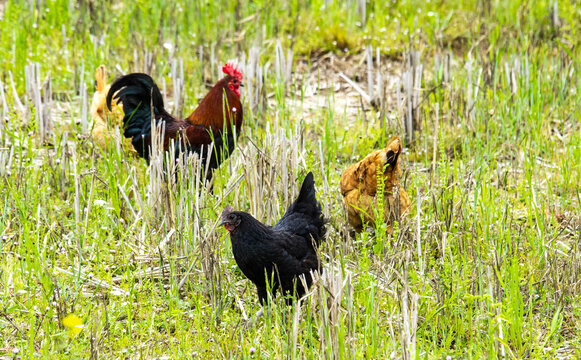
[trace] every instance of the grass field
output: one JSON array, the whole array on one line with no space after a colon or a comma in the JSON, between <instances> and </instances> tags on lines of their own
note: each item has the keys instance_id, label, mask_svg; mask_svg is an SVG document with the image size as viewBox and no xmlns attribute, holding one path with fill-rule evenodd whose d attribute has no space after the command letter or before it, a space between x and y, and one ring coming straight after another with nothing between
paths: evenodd
<instances>
[{"instance_id":1,"label":"grass field","mask_svg":"<svg viewBox=\"0 0 581 360\"><path fill-rule=\"evenodd\" d=\"M357 0L255 1L108 1L6 1L0 7L0 358L141 358L145 359L204 358L341 358L348 359L581 358L581 4L573 1L361 1ZM220 64L237 58L245 74L244 107L245 121L235 154L218 170L212 192L200 190L195 167L184 167L169 185L164 179L161 160L147 166L119 143L106 150L93 145L89 112L96 66L105 63L113 77L138 70L150 73L162 86L171 111L188 114L220 75ZM225 205L249 212L268 225L277 221L296 195L305 173L314 171L318 197L328 218L328 237L320 250L325 270L305 298L288 307L279 296L261 319L253 319L260 308L254 287L237 268L226 231L216 225ZM402 184L412 199L411 213L386 237L384 224L356 236L347 225L338 184L342 170L399 133L405 141ZM341 74L363 89L358 92Z\"/></svg>"}]
</instances>

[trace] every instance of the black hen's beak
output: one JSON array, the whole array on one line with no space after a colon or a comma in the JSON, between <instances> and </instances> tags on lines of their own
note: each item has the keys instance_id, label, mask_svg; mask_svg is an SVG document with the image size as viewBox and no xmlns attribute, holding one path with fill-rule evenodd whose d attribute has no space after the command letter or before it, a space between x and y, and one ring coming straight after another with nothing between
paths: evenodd
<instances>
[{"instance_id":1,"label":"black hen's beak","mask_svg":"<svg viewBox=\"0 0 581 360\"><path fill-rule=\"evenodd\" d=\"M218 226L222 226L226 224L226 223L225 219L222 218L218 224Z\"/></svg>"}]
</instances>

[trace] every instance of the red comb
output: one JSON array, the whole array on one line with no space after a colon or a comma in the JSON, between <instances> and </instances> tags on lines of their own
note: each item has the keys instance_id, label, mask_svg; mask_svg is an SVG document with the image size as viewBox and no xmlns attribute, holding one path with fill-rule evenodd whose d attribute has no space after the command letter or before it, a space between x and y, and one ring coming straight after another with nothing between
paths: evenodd
<instances>
[{"instance_id":1,"label":"red comb","mask_svg":"<svg viewBox=\"0 0 581 360\"><path fill-rule=\"evenodd\" d=\"M235 77L241 81L243 77L241 72L240 71L237 66L232 63L226 63L222 68L223 72L228 75Z\"/></svg>"}]
</instances>

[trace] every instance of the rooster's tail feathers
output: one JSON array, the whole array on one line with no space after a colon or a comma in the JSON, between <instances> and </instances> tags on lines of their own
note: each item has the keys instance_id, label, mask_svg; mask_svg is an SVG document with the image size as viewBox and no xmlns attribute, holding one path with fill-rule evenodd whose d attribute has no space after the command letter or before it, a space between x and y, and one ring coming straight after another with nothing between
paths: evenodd
<instances>
[{"instance_id":1,"label":"rooster's tail feathers","mask_svg":"<svg viewBox=\"0 0 581 360\"><path fill-rule=\"evenodd\" d=\"M149 75L141 73L133 73L117 79L112 85L107 95L107 106L110 110L113 97L123 104L124 118L123 117L124 131L124 137L132 139L133 146L140 156L148 160L149 155L148 146L151 133L151 122L152 116L166 113L164 107L163 99L158 87Z\"/></svg>"},{"instance_id":2,"label":"rooster's tail feathers","mask_svg":"<svg viewBox=\"0 0 581 360\"><path fill-rule=\"evenodd\" d=\"M136 105L140 103L147 104L147 105L152 104L156 112L163 110L164 106L163 99L158 87L149 75L141 73L131 73L133 74L126 75L116 80L112 85L107 96L107 105L110 110L111 106L111 102L114 96L119 101L123 102L124 108L126 100L129 100L129 105ZM115 94L118 90L119 94Z\"/></svg>"}]
</instances>

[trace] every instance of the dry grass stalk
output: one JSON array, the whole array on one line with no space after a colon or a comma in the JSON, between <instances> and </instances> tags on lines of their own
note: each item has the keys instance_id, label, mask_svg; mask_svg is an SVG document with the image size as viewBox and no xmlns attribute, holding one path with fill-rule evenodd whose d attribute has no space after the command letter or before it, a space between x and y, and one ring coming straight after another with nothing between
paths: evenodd
<instances>
[{"instance_id":1,"label":"dry grass stalk","mask_svg":"<svg viewBox=\"0 0 581 360\"><path fill-rule=\"evenodd\" d=\"M44 144L48 138L52 129L52 123L50 115L50 111L52 99L52 95L50 81L50 72L42 83L40 79L40 71L38 63L32 63L32 64L25 66L25 72L26 92L32 103L35 109L35 122L38 127L40 137L39 139L41 144Z\"/></svg>"},{"instance_id":2,"label":"dry grass stalk","mask_svg":"<svg viewBox=\"0 0 581 360\"><path fill-rule=\"evenodd\" d=\"M372 51L372 47L367 45L366 50L367 70L368 92L368 96L372 99L374 99L374 92L373 71L373 64Z\"/></svg>"},{"instance_id":3,"label":"dry grass stalk","mask_svg":"<svg viewBox=\"0 0 581 360\"><path fill-rule=\"evenodd\" d=\"M500 314L501 309L497 308L496 311L496 315L498 323L498 340L495 340L495 344L498 352L502 358L506 358L506 354L504 346L504 335L503 326ZM497 283L497 277L493 274L494 272L491 265L486 265L486 273L488 286L488 290L490 298L490 303L495 303L495 301L500 301L497 296L495 296L496 291L494 290L493 285Z\"/></svg>"},{"instance_id":4,"label":"dry grass stalk","mask_svg":"<svg viewBox=\"0 0 581 360\"><path fill-rule=\"evenodd\" d=\"M136 48L133 53L133 66L136 71L143 72L149 74L151 73L155 64L156 56L155 52L151 52L145 49L144 49L141 57ZM125 73L125 71L120 71L120 73Z\"/></svg>"},{"instance_id":5,"label":"dry grass stalk","mask_svg":"<svg viewBox=\"0 0 581 360\"><path fill-rule=\"evenodd\" d=\"M321 352L326 359L335 359L339 358L339 328L343 311L341 305L345 294L350 292L345 290L351 282L351 277L349 272L344 279L340 264L334 262L328 264L324 269L322 274L317 273L313 274L314 284L310 298L312 315L317 325L321 344Z\"/></svg>"},{"instance_id":6,"label":"dry grass stalk","mask_svg":"<svg viewBox=\"0 0 581 360\"><path fill-rule=\"evenodd\" d=\"M6 149L4 149L0 150L0 175L4 176L9 175L11 174L11 170L13 161L14 159L14 152L16 147L12 146L11 145L10 150L11 151L6 151Z\"/></svg>"},{"instance_id":7,"label":"dry grass stalk","mask_svg":"<svg viewBox=\"0 0 581 360\"><path fill-rule=\"evenodd\" d=\"M183 59L181 58L177 59L173 58L171 62L171 72L173 87L173 95L174 107L173 114L178 118L183 118L184 102L184 94L183 90L185 85L183 63Z\"/></svg>"},{"instance_id":8,"label":"dry grass stalk","mask_svg":"<svg viewBox=\"0 0 581 360\"><path fill-rule=\"evenodd\" d=\"M474 110L478 96L479 91L480 87L480 83L482 78L482 68L479 67L476 69L473 68L473 61L470 56L466 64L468 78L467 91L467 110L466 117L472 122L474 119ZM477 74L478 75L474 76L474 70L477 70Z\"/></svg>"},{"instance_id":9,"label":"dry grass stalk","mask_svg":"<svg viewBox=\"0 0 581 360\"><path fill-rule=\"evenodd\" d=\"M411 291L408 281L408 267L410 254L406 251L406 260L404 264L404 269L402 283L402 287L399 298L402 311L401 313L403 326L401 336L402 359L407 360L416 359L416 335L418 319L419 295Z\"/></svg>"},{"instance_id":10,"label":"dry grass stalk","mask_svg":"<svg viewBox=\"0 0 581 360\"><path fill-rule=\"evenodd\" d=\"M439 130L439 103L435 103L435 122L433 138L433 151L432 158L431 183L431 187L433 187L434 183L437 179L435 171L436 171L436 161Z\"/></svg>"},{"instance_id":11,"label":"dry grass stalk","mask_svg":"<svg viewBox=\"0 0 581 360\"><path fill-rule=\"evenodd\" d=\"M450 68L452 60L453 53L449 51L443 54L436 54L434 58L434 67L436 75L440 70L442 71L441 78L441 84L448 84L450 81Z\"/></svg>"},{"instance_id":12,"label":"dry grass stalk","mask_svg":"<svg viewBox=\"0 0 581 360\"><path fill-rule=\"evenodd\" d=\"M344 74L339 72L339 76L349 84L355 90L369 103L371 103L371 97L360 87L353 81Z\"/></svg>"},{"instance_id":13,"label":"dry grass stalk","mask_svg":"<svg viewBox=\"0 0 581 360\"><path fill-rule=\"evenodd\" d=\"M290 83L292 71L292 67L293 53L292 49L287 49L287 56L285 57L284 51L280 42L280 40L277 40L275 48L276 59L275 60L275 69L276 79L278 83L282 82L285 87L285 92L288 88Z\"/></svg>"},{"instance_id":14,"label":"dry grass stalk","mask_svg":"<svg viewBox=\"0 0 581 360\"><path fill-rule=\"evenodd\" d=\"M153 210L152 213L157 220L170 212L167 206L169 203L166 182L165 166L164 165L165 157L163 144L165 133L165 124L155 124L155 120L152 116L150 157L149 168L149 202L148 207ZM170 172L167 179L172 178L172 173ZM174 154L168 154L170 157Z\"/></svg>"},{"instance_id":15,"label":"dry grass stalk","mask_svg":"<svg viewBox=\"0 0 581 360\"><path fill-rule=\"evenodd\" d=\"M29 111L28 107L23 104L20 99L16 90L15 81L14 83L12 72L8 71L12 93L13 105L15 109L15 111L20 117L24 119L28 119L29 115Z\"/></svg>"},{"instance_id":16,"label":"dry grass stalk","mask_svg":"<svg viewBox=\"0 0 581 360\"><path fill-rule=\"evenodd\" d=\"M405 110L405 115L402 119L402 128L408 141L411 142L415 139L415 132L420 130L421 118L421 114L419 106L423 67L420 61L420 52L413 50L408 54L406 68L402 76L402 82L404 90L402 95L400 92L399 96L403 95L401 103L398 98L398 102Z\"/></svg>"},{"instance_id":17,"label":"dry grass stalk","mask_svg":"<svg viewBox=\"0 0 581 360\"><path fill-rule=\"evenodd\" d=\"M74 187L75 191L74 196L74 205L75 223L78 234L79 232L79 225L81 221L80 204L80 191L81 193L80 184L80 178L78 172L77 156L77 152L74 143L71 150L72 152L72 162L74 183Z\"/></svg>"},{"instance_id":18,"label":"dry grass stalk","mask_svg":"<svg viewBox=\"0 0 581 360\"><path fill-rule=\"evenodd\" d=\"M416 238L417 248L419 267L419 272L422 276L424 273L424 269L422 252L421 229L421 208L422 200L420 190L420 188L417 188L416 199L416 206L417 204L416 212L417 210L416 217Z\"/></svg>"},{"instance_id":19,"label":"dry grass stalk","mask_svg":"<svg viewBox=\"0 0 581 360\"><path fill-rule=\"evenodd\" d=\"M265 108L266 104L262 95L265 91L264 86L264 67L260 66L260 48L257 46L252 46L248 52L247 63L244 57L240 65L245 77L244 82L245 86L244 93L244 98L248 101L250 113L254 114Z\"/></svg>"},{"instance_id":20,"label":"dry grass stalk","mask_svg":"<svg viewBox=\"0 0 581 360\"><path fill-rule=\"evenodd\" d=\"M87 134L88 129L87 112L88 114L87 95L87 87L85 81L84 83L84 78L82 78L81 83L80 91L81 97L81 119L80 117L81 125L81 132L83 135Z\"/></svg>"},{"instance_id":21,"label":"dry grass stalk","mask_svg":"<svg viewBox=\"0 0 581 360\"><path fill-rule=\"evenodd\" d=\"M366 24L366 0L356 0L357 2L357 12L359 13L361 20L362 26L365 26Z\"/></svg>"},{"instance_id":22,"label":"dry grass stalk","mask_svg":"<svg viewBox=\"0 0 581 360\"><path fill-rule=\"evenodd\" d=\"M1 108L0 119L0 143L1 143L3 135L2 131L4 127L4 122L8 121L8 117L9 109L4 90L4 86L2 82L0 80L0 102L2 106Z\"/></svg>"}]
</instances>

